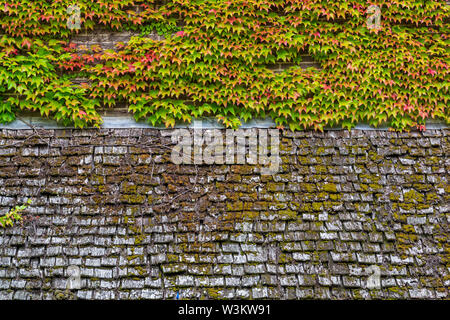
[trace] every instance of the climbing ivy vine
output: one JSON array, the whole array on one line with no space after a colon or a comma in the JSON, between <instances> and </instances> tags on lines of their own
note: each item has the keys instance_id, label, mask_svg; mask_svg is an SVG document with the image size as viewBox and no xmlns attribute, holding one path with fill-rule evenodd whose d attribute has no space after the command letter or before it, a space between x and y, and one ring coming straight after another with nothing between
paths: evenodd
<instances>
[{"instance_id":1,"label":"climbing ivy vine","mask_svg":"<svg viewBox=\"0 0 450 320\"><path fill-rule=\"evenodd\" d=\"M14 121L16 114L24 110L39 111L42 115L76 127L99 126L102 121L97 109L125 103L136 120L144 120L154 125L174 126L176 122L189 122L196 117L213 116L229 127L236 127L249 119L271 117L278 126L298 130L309 128L320 130L327 126L353 127L356 123L367 122L375 127L384 124L399 130L424 129L426 119L439 118L449 123L449 45L448 8L443 0L385 0L375 1L357 0L337 1L315 0L193 0L154 1L78 0L26 1L1 0L0 6L0 123ZM81 49L69 41L74 35L106 27L112 31L134 30L140 34L126 43L120 43L115 50L102 50L96 47ZM375 29L367 27L369 5L379 6L381 14L381 26ZM72 18L66 9L75 4L80 10L80 28L70 28L67 22ZM320 63L321 68L301 69L300 64L306 53ZM287 62L291 67L280 73L274 73L267 65ZM147 37L148 33L156 31L165 37L162 41ZM74 78L88 79L80 84L73 83Z\"/></svg>"},{"instance_id":2,"label":"climbing ivy vine","mask_svg":"<svg viewBox=\"0 0 450 320\"><path fill-rule=\"evenodd\" d=\"M16 206L8 212L0 217L0 227L10 227L14 226L14 224L18 223L22 223L24 218L23 217L21 213L24 210L28 208L28 207L31 203L31 199L29 199L26 203L26 204L20 206Z\"/></svg>"}]
</instances>

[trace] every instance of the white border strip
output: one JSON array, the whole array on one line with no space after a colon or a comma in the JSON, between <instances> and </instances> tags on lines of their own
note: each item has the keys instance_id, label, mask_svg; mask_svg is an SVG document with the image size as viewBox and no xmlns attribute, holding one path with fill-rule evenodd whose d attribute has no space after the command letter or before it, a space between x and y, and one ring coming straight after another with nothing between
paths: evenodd
<instances>
[{"instance_id":1,"label":"white border strip","mask_svg":"<svg viewBox=\"0 0 450 320\"><path fill-rule=\"evenodd\" d=\"M25 121L16 120L8 124L0 124L0 129L10 129L14 130L31 129L29 124L36 128L43 129L74 129L74 127L67 127L60 125L54 120L33 116L21 117ZM173 128L166 128L163 126L153 126L141 121L137 123L133 117L134 116L122 115L117 116L102 116L103 122L100 128L111 129L144 128L157 129L163 130ZM275 128L276 125L272 119L268 118L266 119L255 119L242 124L241 128ZM226 129L214 118L202 118L202 129ZM426 121L426 129L431 130L448 129L450 127L442 121ZM357 124L353 129L362 130L377 130L384 131L389 129L389 127L381 127L375 128L367 124ZM179 124L174 127L176 128L187 128L194 129L198 122L194 120L191 124ZM325 128L325 130L347 130L342 128Z\"/></svg>"}]
</instances>

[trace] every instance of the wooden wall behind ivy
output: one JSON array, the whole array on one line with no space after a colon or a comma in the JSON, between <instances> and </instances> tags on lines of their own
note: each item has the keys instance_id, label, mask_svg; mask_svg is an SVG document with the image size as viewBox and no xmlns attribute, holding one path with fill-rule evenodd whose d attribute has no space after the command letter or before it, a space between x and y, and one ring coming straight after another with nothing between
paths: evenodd
<instances>
[{"instance_id":1,"label":"wooden wall behind ivy","mask_svg":"<svg viewBox=\"0 0 450 320\"><path fill-rule=\"evenodd\" d=\"M79 127L99 126L102 120L98 110L125 105L137 120L145 120L154 125L174 126L175 122L189 122L196 117L213 116L229 127L238 127L243 120L271 117L278 126L294 130L309 129L321 130L326 126L352 127L358 122L366 122L374 126L387 125L398 130L423 129L426 119L437 118L449 123L449 14L448 5L443 0L384 0L376 1L356 0L336 1L314 0L176 0L172 1L112 0L66 0L31 1L0 0L0 123L12 122L20 112L34 111L67 125ZM369 16L367 9L372 4L381 8L381 28L369 29L366 23ZM108 48L92 44L92 39L106 33L125 37ZM312 57L321 67L302 68L307 56ZM67 8L75 5L79 8L79 28L72 28L77 15ZM280 72L274 71L280 63L289 67ZM87 38L86 45L79 44L82 37Z\"/></svg>"}]
</instances>

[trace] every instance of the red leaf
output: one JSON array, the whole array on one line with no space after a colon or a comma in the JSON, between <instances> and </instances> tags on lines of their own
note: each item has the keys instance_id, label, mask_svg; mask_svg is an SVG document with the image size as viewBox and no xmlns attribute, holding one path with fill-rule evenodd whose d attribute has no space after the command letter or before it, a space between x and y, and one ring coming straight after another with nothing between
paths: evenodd
<instances>
[{"instance_id":1,"label":"red leaf","mask_svg":"<svg viewBox=\"0 0 450 320\"><path fill-rule=\"evenodd\" d=\"M22 42L21 46L22 44L22 47L28 46L26 47L31 48L31 43L28 39L24 39Z\"/></svg>"},{"instance_id":2,"label":"red leaf","mask_svg":"<svg viewBox=\"0 0 450 320\"><path fill-rule=\"evenodd\" d=\"M437 74L437 71L430 68L428 68L427 73L432 75L433 76Z\"/></svg>"}]
</instances>

